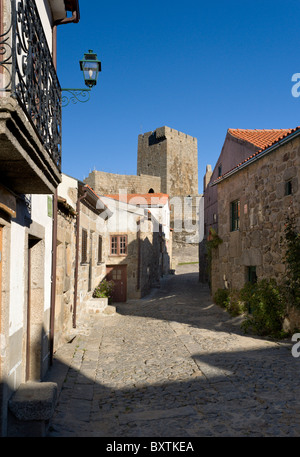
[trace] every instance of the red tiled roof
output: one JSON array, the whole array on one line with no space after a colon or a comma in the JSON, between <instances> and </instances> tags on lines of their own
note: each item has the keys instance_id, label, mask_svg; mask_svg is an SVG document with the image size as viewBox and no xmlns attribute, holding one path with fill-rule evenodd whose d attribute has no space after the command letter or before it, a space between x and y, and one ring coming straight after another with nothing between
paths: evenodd
<instances>
[{"instance_id":1,"label":"red tiled roof","mask_svg":"<svg viewBox=\"0 0 300 457\"><path fill-rule=\"evenodd\" d=\"M106 195L104 196L112 199L127 203L134 205L141 205L145 204L149 205L164 205L168 202L169 198L168 194L158 193L150 193L146 194L120 194Z\"/></svg>"},{"instance_id":2,"label":"red tiled roof","mask_svg":"<svg viewBox=\"0 0 300 457\"><path fill-rule=\"evenodd\" d=\"M88 188L99 200L100 198L94 190L94 189L87 184L86 183L84 187Z\"/></svg>"},{"instance_id":3,"label":"red tiled roof","mask_svg":"<svg viewBox=\"0 0 300 457\"><path fill-rule=\"evenodd\" d=\"M228 171L214 181L216 183L228 174L261 153L281 140L300 129L300 126L292 129L283 129L261 130L255 130L233 129L228 129L228 132L232 135L236 137L251 143L261 148L260 149Z\"/></svg>"},{"instance_id":4,"label":"red tiled roof","mask_svg":"<svg viewBox=\"0 0 300 457\"><path fill-rule=\"evenodd\" d=\"M261 129L263 130L256 129L252 130L246 129L228 129L228 132L233 136L240 139L248 142L260 148L261 149L271 145L276 142L293 132L294 129Z\"/></svg>"},{"instance_id":5,"label":"red tiled roof","mask_svg":"<svg viewBox=\"0 0 300 457\"><path fill-rule=\"evenodd\" d=\"M100 201L103 206L104 207L102 208L102 206L99 207L101 208L96 208L99 209L105 209L103 208L108 209L106 205L103 202L100 197L94 190L94 189L87 184L86 185L85 183L84 188L90 189L89 190L93 195L96 198Z\"/></svg>"}]
</instances>

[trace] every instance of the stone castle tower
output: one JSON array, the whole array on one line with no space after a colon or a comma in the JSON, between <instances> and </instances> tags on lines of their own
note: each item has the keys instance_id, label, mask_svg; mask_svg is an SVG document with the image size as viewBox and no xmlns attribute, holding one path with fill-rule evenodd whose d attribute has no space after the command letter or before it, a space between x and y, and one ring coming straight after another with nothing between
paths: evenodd
<instances>
[{"instance_id":1,"label":"stone castle tower","mask_svg":"<svg viewBox=\"0 0 300 457\"><path fill-rule=\"evenodd\" d=\"M137 174L146 175L159 176L161 179L161 192L169 194L170 197L179 196L187 196L198 195L198 162L197 139L168 127L164 126L154 131L139 135L138 140Z\"/></svg>"},{"instance_id":2,"label":"stone castle tower","mask_svg":"<svg viewBox=\"0 0 300 457\"><path fill-rule=\"evenodd\" d=\"M164 126L153 131L139 135L138 140L137 174L156 177L160 177L161 181L161 192L169 194L171 202L171 225L174 229L173 236L173 252L176 257L176 250L178 250L178 258L183 256L187 259L198 259L198 241L199 205L198 182L198 156L197 139L193 137L168 127ZM153 187L154 192L157 190Z\"/></svg>"}]
</instances>

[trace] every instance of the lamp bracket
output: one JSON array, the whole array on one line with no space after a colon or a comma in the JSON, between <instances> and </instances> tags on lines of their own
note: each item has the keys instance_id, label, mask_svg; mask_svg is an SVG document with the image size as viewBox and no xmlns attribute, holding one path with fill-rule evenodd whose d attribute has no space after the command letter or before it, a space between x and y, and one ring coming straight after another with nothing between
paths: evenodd
<instances>
[{"instance_id":1,"label":"lamp bracket","mask_svg":"<svg viewBox=\"0 0 300 457\"><path fill-rule=\"evenodd\" d=\"M69 94L65 95L62 95L62 107L65 107L69 105L69 103L76 104L79 102L81 103L85 103L90 100L90 95L91 89L84 89L86 88L80 89L78 88L74 89L68 88L64 88L66 89L61 89L62 92L66 92Z\"/></svg>"}]
</instances>

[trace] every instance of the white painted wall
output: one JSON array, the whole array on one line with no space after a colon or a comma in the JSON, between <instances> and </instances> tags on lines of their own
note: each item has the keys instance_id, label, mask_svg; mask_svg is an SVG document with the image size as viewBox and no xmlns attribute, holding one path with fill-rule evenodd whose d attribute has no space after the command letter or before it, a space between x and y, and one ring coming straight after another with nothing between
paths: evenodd
<instances>
[{"instance_id":1,"label":"white painted wall","mask_svg":"<svg viewBox=\"0 0 300 457\"><path fill-rule=\"evenodd\" d=\"M36 0L36 4L40 17L46 37L48 45L50 52L52 52L52 16L50 6L48 0Z\"/></svg>"},{"instance_id":2,"label":"white painted wall","mask_svg":"<svg viewBox=\"0 0 300 457\"><path fill-rule=\"evenodd\" d=\"M13 334L23 326L25 293L25 249L25 228L12 221L11 226L11 244L10 251L11 249L10 270L10 298L9 321L9 336Z\"/></svg>"},{"instance_id":3,"label":"white painted wall","mask_svg":"<svg viewBox=\"0 0 300 457\"><path fill-rule=\"evenodd\" d=\"M162 224L162 229L165 235L166 240L170 240L170 210L169 203L167 203L162 207L152 207L148 209L151 213L160 224Z\"/></svg>"},{"instance_id":4,"label":"white painted wall","mask_svg":"<svg viewBox=\"0 0 300 457\"><path fill-rule=\"evenodd\" d=\"M52 238L53 224L52 217L48 216L48 195L32 195L32 212L31 214L32 220L36 222L45 228L45 246L44 269L44 310L49 309L51 304L51 280L52 258ZM49 196L51 199L52 201L52 196Z\"/></svg>"},{"instance_id":5,"label":"white painted wall","mask_svg":"<svg viewBox=\"0 0 300 457\"><path fill-rule=\"evenodd\" d=\"M59 184L58 189L58 196L62 197L62 198L66 199L67 203L75 210L76 210L76 204L70 197L68 192L71 187L71 189L73 188L78 189L78 182L76 179L69 176L65 174L62 174L62 182Z\"/></svg>"},{"instance_id":6,"label":"white painted wall","mask_svg":"<svg viewBox=\"0 0 300 457\"><path fill-rule=\"evenodd\" d=\"M145 213L143 208L141 208L103 196L101 196L101 201L107 206L109 210L112 214L109 218L106 224L106 229L108 233L120 233L133 232L133 233L137 231L137 222L139 218L143 218Z\"/></svg>"},{"instance_id":7,"label":"white painted wall","mask_svg":"<svg viewBox=\"0 0 300 457\"><path fill-rule=\"evenodd\" d=\"M23 321L27 304L25 303L26 289L25 279L27 276L27 265L24 264L27 257L27 248L26 227L12 221L11 226L11 239L10 284L10 297L9 328L9 335L11 335L23 327L24 323ZM45 244L44 267L44 310L49 309L51 304L51 279L52 257L52 217L48 216L48 195L32 195L31 205L32 209L31 216L33 221L45 228L45 236L44 240Z\"/></svg>"}]
</instances>

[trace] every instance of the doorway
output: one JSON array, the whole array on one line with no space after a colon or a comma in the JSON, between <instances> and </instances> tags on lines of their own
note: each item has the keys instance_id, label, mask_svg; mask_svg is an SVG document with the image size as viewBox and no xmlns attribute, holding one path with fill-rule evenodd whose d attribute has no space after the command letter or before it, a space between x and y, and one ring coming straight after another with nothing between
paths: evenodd
<instances>
[{"instance_id":1,"label":"doorway","mask_svg":"<svg viewBox=\"0 0 300 457\"><path fill-rule=\"evenodd\" d=\"M114 288L112 296L112 302L126 302L127 298L127 265L111 265L106 267L106 280L114 282Z\"/></svg>"}]
</instances>

